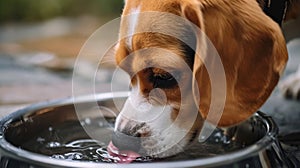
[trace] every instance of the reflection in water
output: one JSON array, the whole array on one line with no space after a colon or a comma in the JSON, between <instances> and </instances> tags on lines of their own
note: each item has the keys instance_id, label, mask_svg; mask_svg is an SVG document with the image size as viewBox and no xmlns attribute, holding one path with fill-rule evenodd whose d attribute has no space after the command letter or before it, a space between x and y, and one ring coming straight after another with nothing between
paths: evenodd
<instances>
[{"instance_id":1,"label":"reflection in water","mask_svg":"<svg viewBox=\"0 0 300 168\"><path fill-rule=\"evenodd\" d=\"M108 163L118 163L119 159L120 158L109 155L107 149L106 149L111 137L108 136L111 134L104 134L108 137L102 139L106 142L97 141L89 138L82 127L79 122L71 121L55 126L52 126L36 135L19 147L33 152L43 154L55 159L61 159L81 161L103 162ZM149 157L139 157L133 162L165 161L169 161L173 160L175 161L208 157L233 151L244 147L245 144L242 143L234 137L236 130L235 130L229 134L220 129L215 131L213 135L204 143L200 143L196 142L191 145L184 151L178 155L162 159L156 159ZM113 127L114 119L108 120L108 123L104 122L104 119L95 119L88 121L90 125L102 126L102 128L98 129L99 133L103 132L112 131L111 128Z\"/></svg>"}]
</instances>

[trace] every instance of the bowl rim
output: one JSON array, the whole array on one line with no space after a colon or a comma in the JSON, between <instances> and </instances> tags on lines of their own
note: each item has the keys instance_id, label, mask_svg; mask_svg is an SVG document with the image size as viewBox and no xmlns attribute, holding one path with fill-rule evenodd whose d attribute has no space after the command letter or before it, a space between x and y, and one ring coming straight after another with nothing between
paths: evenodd
<instances>
[{"instance_id":1,"label":"bowl rim","mask_svg":"<svg viewBox=\"0 0 300 168\"><path fill-rule=\"evenodd\" d=\"M261 150L270 146L275 141L278 134L278 127L271 117L259 111L253 115L262 118L267 132L263 137L254 144L246 147L242 150L238 150L215 156L190 160L178 161L167 161L147 163L115 164L117 163L100 163L84 161L61 160L59 159L49 158L48 156L24 150L21 149L11 144L5 139L4 134L8 124L27 114L30 114L38 110L45 108L62 106L63 105L71 105L75 103L87 103L94 99L98 101L101 101L114 98L124 98L129 96L129 92L116 92L114 93L103 93L92 95L81 96L75 99L71 97L68 98L42 102L28 106L10 114L0 120L0 157L6 157L44 167L53 167L87 168L95 168L101 166L109 168L121 167L124 168L143 167L144 168L157 166L161 168L168 167L176 168L181 167L208 166L206 167L217 166L233 163L252 156Z\"/></svg>"}]
</instances>

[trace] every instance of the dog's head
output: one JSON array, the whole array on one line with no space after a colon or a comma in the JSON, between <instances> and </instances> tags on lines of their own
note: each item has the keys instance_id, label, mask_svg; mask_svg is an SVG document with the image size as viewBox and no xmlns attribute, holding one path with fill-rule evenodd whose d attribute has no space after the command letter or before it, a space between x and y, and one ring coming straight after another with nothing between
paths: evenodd
<instances>
[{"instance_id":1,"label":"dog's head","mask_svg":"<svg viewBox=\"0 0 300 168\"><path fill-rule=\"evenodd\" d=\"M264 15L257 4L252 2L238 9L240 4L230 5L226 3L214 6L214 2L200 4L199 1L173 0L150 0L144 1L128 0L123 11L120 34L120 40L116 48L116 60L118 65L130 75L132 91L116 121L113 138L113 144L121 150L131 150L148 156L163 157L169 156L179 152L197 137L208 114L209 108L216 97L212 97L212 87L207 69L204 65L205 60L209 60L208 64L213 67L214 61L210 55L206 42L200 34L195 30L195 26L205 32L215 46L223 63L226 76L226 83L222 90L226 90L225 95L220 97L225 105L221 110L219 125L224 126L236 124L248 118L259 108L269 95L276 84L280 73L283 69L286 59L285 45L279 27ZM163 13L168 13L183 18L189 22L179 23L169 18ZM247 10L255 12L254 18L248 18ZM237 11L246 15L235 16ZM258 27L250 25L258 23ZM155 14L150 11L160 12ZM175 35L171 36L168 31ZM185 43L186 38L189 44ZM206 23L205 19L210 19Z\"/></svg>"}]
</instances>

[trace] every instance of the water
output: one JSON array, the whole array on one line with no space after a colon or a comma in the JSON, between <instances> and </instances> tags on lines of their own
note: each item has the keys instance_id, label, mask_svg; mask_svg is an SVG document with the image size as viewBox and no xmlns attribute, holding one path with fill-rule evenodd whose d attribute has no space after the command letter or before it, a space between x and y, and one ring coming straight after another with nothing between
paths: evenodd
<instances>
[{"instance_id":1,"label":"water","mask_svg":"<svg viewBox=\"0 0 300 168\"><path fill-rule=\"evenodd\" d=\"M105 119L98 119L94 120L86 119L80 123L77 121L69 121L57 126L51 126L41 132L20 145L19 145L22 149L41 154L49 156L50 158L80 161L104 162L107 163L118 163L119 159L118 157L114 157L108 154L107 148L108 142L112 139L110 138L111 132L113 127L114 119L109 120ZM91 139L86 133L80 124L89 124L92 128L97 126L99 134L103 134L107 137L102 138L103 142ZM149 157L139 157L133 162L147 162L155 160ZM98 129L100 125L102 128Z\"/></svg>"},{"instance_id":2,"label":"water","mask_svg":"<svg viewBox=\"0 0 300 168\"><path fill-rule=\"evenodd\" d=\"M37 134L36 135L20 145L21 148L27 150L49 156L50 158L80 161L115 163L119 162L119 158L109 155L106 148L111 138L110 136L113 128L114 119L108 120L108 123L100 121L102 119L92 120L88 119L82 122L84 122L92 127L97 125L99 134L106 135L101 141L94 140L89 137L81 125L78 121L69 121L59 125L51 126ZM194 143L183 152L171 157L162 159L156 159L149 157L139 157L134 162L151 162L179 160L188 160L213 156L237 150L242 148L246 145L238 141L234 136L225 134L222 130L216 130L214 134L204 143Z\"/></svg>"}]
</instances>

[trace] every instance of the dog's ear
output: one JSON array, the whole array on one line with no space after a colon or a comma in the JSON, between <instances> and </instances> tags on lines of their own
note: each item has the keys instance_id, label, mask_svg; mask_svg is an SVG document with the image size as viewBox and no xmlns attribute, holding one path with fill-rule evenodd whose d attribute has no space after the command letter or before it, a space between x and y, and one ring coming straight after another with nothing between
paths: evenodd
<instances>
[{"instance_id":1,"label":"dog's ear","mask_svg":"<svg viewBox=\"0 0 300 168\"><path fill-rule=\"evenodd\" d=\"M202 13L201 8L201 4L194 0L195 1L190 1L185 3L181 5L182 14L190 23L191 21L191 26L195 36L196 36L196 44L188 44L191 45L195 45L193 49L195 50L194 63L194 64L192 68L194 77L199 68L203 65L203 59L205 58L206 54L206 41L204 33L203 35L204 26ZM195 99L199 99L198 96L199 98L198 91L195 91L194 90ZM194 78L193 84L194 86L196 79L196 78ZM193 89L197 89L198 90L198 89L197 85L196 87L193 86Z\"/></svg>"},{"instance_id":2,"label":"dog's ear","mask_svg":"<svg viewBox=\"0 0 300 168\"><path fill-rule=\"evenodd\" d=\"M203 26L203 20L201 11L200 6L200 4L195 1L196 2L193 1L189 2L188 4L188 2L182 5L181 8L183 16L195 25L199 27L199 28Z\"/></svg>"},{"instance_id":3,"label":"dog's ear","mask_svg":"<svg viewBox=\"0 0 300 168\"><path fill-rule=\"evenodd\" d=\"M124 64L124 60L125 58L129 53L129 52L125 44L125 40L123 39L121 40L116 44L114 48L115 52L116 65L117 64L119 66L125 66L120 64Z\"/></svg>"},{"instance_id":4,"label":"dog's ear","mask_svg":"<svg viewBox=\"0 0 300 168\"><path fill-rule=\"evenodd\" d=\"M199 110L203 118L208 120L216 124L215 118L221 117L217 124L220 126L229 126L240 123L248 118L260 108L270 95L275 87L284 68L287 60L287 53L285 41L279 26L264 14L257 5L255 6L243 7L243 12L238 16L233 15L227 16L227 12L223 12L212 7L206 9L199 7L198 10L190 6L185 6L183 12L185 17L195 24L206 34L210 41L208 42L205 37L198 37L196 53L193 66L194 82L193 90L196 94L196 98L199 104ZM222 74L216 61L216 54L221 61L225 76L225 84L223 85L217 80L222 78ZM212 87L212 82L216 83L220 83L216 92L216 87ZM215 114L208 118L209 111ZM211 79L213 73L214 80ZM221 105L225 105L223 110ZM204 18L209 20L202 20ZM213 46L207 44L211 43ZM205 13L204 17L201 16Z\"/></svg>"},{"instance_id":5,"label":"dog's ear","mask_svg":"<svg viewBox=\"0 0 300 168\"><path fill-rule=\"evenodd\" d=\"M193 30L196 37L196 43L197 43L195 47L196 53L198 53L198 56L204 58L206 54L206 43L205 36L202 31L204 28L203 15L201 9L201 5L198 1L194 0L190 1L189 1L184 4L181 5L182 14L187 20L191 22L191 27ZM197 64L198 65L202 64L201 63L197 61L201 61L199 59L195 59L196 62L201 64ZM188 45L192 45L194 44L190 44Z\"/></svg>"}]
</instances>

